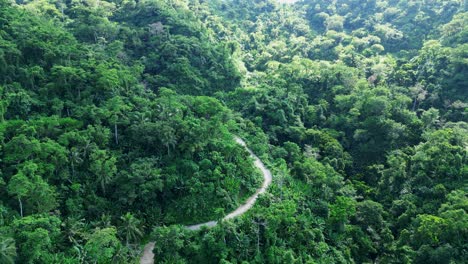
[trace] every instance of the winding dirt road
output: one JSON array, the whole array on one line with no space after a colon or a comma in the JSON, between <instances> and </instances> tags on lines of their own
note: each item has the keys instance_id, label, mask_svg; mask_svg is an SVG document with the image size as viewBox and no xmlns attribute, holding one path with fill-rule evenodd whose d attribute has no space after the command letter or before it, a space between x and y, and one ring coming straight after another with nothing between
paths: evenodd
<instances>
[{"instance_id":1,"label":"winding dirt road","mask_svg":"<svg viewBox=\"0 0 468 264\"><path fill-rule=\"evenodd\" d=\"M259 195L260 194L264 193L272 181L272 174L266 167L260 159L247 147L245 142L240 138L236 136L235 138L236 142L245 148L249 152L251 156L254 160L254 164L257 168L261 170L264 179L261 187L257 190L255 194L248 198L246 202L240 206L235 210L224 217L223 220L226 220L234 218L243 214L253 207L254 204ZM140 264L154 264L154 253L153 255L154 242L149 242L151 243L146 244L142 256L140 259ZM217 225L217 221L209 221L209 222L188 226L185 228L192 230L199 230L202 226L212 227Z\"/></svg>"}]
</instances>

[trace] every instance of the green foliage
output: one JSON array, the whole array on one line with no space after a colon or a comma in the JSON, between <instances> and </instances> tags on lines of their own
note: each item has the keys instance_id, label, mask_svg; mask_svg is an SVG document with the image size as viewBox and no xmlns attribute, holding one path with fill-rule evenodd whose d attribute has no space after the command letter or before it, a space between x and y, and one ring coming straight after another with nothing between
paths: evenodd
<instances>
[{"instance_id":1,"label":"green foliage","mask_svg":"<svg viewBox=\"0 0 468 264\"><path fill-rule=\"evenodd\" d=\"M20 262L29 263L45 263L47 258L52 254L57 247L60 240L60 226L61 222L59 218L55 216L43 215L34 215L15 220L12 224L12 230L16 242L18 246L18 254Z\"/></svg>"},{"instance_id":2,"label":"green foliage","mask_svg":"<svg viewBox=\"0 0 468 264\"><path fill-rule=\"evenodd\" d=\"M11 238L7 237L1 237L0 248L0 258L1 262L7 264L11 264L15 263L15 258L17 255L15 243L15 240Z\"/></svg>"},{"instance_id":3,"label":"green foliage","mask_svg":"<svg viewBox=\"0 0 468 264\"><path fill-rule=\"evenodd\" d=\"M132 241L133 242L138 241L140 237L141 239L142 233L140 229L140 220L136 219L131 213L127 213L121 217L122 224L121 228L124 234L125 239L127 244Z\"/></svg>"},{"instance_id":4,"label":"green foliage","mask_svg":"<svg viewBox=\"0 0 468 264\"><path fill-rule=\"evenodd\" d=\"M84 245L84 249L86 252L88 257L91 262L102 263L111 263L118 250L121 245L116 235L117 231L114 227L109 227L111 228L98 229L93 232L90 236L88 242Z\"/></svg>"},{"instance_id":5,"label":"green foliage","mask_svg":"<svg viewBox=\"0 0 468 264\"><path fill-rule=\"evenodd\" d=\"M133 263L139 260L140 242L155 241L156 261L163 263L462 263L466 258L468 234L466 183L467 171L467 13L462 1L354 0L308 0L287 4L272 0L84 1L54 1L48 0L0 1L0 263ZM181 225L221 219L257 190L261 178L246 150L233 140L233 134L240 135L274 173L272 185L250 211L234 220L222 221L215 227L192 233Z\"/></svg>"},{"instance_id":6,"label":"green foliage","mask_svg":"<svg viewBox=\"0 0 468 264\"><path fill-rule=\"evenodd\" d=\"M127 263L138 256L135 246L149 229L160 224L191 223L207 219L221 211L230 210L255 191L259 179L248 153L234 142L228 129L236 130L242 120L232 121L232 112L215 98L187 96L183 94L212 94L219 90L231 90L238 86L241 76L234 59L237 49L236 45L215 40L212 32L202 26L202 22L182 6L144 2L133 5L98 1L71 2L31 1L18 6L2 0L0 15L0 136L1 181L0 185L2 216L1 236L9 237L15 234L15 222L50 214L64 222L64 230L55 230L52 238L49 229L42 227L15 237L19 261L26 263L61 263L77 261ZM9 243L5 248L5 258L9 261L15 257ZM150 31L142 30L141 23L155 24ZM157 24L160 18L163 23L160 33ZM31 246L31 251L27 252L23 244ZM151 15L158 9L159 16Z\"/></svg>"}]
</instances>

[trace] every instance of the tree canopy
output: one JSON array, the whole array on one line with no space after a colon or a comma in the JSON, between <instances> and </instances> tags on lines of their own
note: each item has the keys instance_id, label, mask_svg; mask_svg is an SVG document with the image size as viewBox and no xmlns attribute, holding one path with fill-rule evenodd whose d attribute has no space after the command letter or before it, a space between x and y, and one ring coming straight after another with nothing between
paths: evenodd
<instances>
[{"instance_id":1,"label":"tree canopy","mask_svg":"<svg viewBox=\"0 0 468 264\"><path fill-rule=\"evenodd\" d=\"M144 243L154 241L155 263L461 263L467 258L468 96L468 36L466 4L460 0L413 1L409 0L313 0L291 1L263 0L182 0L166 1L144 0L22 1L0 0L0 263L138 263ZM234 134L240 136L273 172L273 183L248 213L194 233L183 226L219 219L240 205L261 186L261 176L248 152L234 140Z\"/></svg>"}]
</instances>

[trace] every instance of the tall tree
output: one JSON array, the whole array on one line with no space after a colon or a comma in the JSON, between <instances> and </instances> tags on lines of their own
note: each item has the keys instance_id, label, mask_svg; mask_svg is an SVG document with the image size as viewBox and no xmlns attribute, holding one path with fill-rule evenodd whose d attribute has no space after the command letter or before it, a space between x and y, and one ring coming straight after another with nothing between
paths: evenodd
<instances>
[{"instance_id":1,"label":"tall tree","mask_svg":"<svg viewBox=\"0 0 468 264\"><path fill-rule=\"evenodd\" d=\"M90 155L91 164L90 165L90 171L93 173L103 192L106 193L106 186L112 181L117 170L116 165L116 158L108 153L106 150L100 150L98 149L93 151Z\"/></svg>"},{"instance_id":2,"label":"tall tree","mask_svg":"<svg viewBox=\"0 0 468 264\"><path fill-rule=\"evenodd\" d=\"M139 240L142 236L143 235L141 231L141 224L140 220L139 220L130 213L126 213L125 215L121 216L121 219L122 223L120 227L121 230L124 235L127 247L131 242L138 242Z\"/></svg>"}]
</instances>

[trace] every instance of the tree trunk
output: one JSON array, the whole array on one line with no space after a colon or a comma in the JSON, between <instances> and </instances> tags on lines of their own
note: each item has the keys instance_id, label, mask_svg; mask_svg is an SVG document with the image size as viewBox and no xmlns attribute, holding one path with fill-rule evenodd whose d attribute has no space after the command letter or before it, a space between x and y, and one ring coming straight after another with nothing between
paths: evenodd
<instances>
[{"instance_id":1,"label":"tree trunk","mask_svg":"<svg viewBox=\"0 0 468 264\"><path fill-rule=\"evenodd\" d=\"M283 187L284 179L284 175L281 175L280 182L279 180L280 195L280 199L282 202L283 198Z\"/></svg>"},{"instance_id":2,"label":"tree trunk","mask_svg":"<svg viewBox=\"0 0 468 264\"><path fill-rule=\"evenodd\" d=\"M23 209L22 202L19 196L18 198L20 209L20 214L22 218L23 216Z\"/></svg>"},{"instance_id":3,"label":"tree trunk","mask_svg":"<svg viewBox=\"0 0 468 264\"><path fill-rule=\"evenodd\" d=\"M114 123L114 127L115 141L117 145L119 144L118 139L118 132L117 123Z\"/></svg>"},{"instance_id":4,"label":"tree trunk","mask_svg":"<svg viewBox=\"0 0 468 264\"><path fill-rule=\"evenodd\" d=\"M72 179L74 179L75 173L74 163L72 160L71 164L72 170Z\"/></svg>"},{"instance_id":5,"label":"tree trunk","mask_svg":"<svg viewBox=\"0 0 468 264\"><path fill-rule=\"evenodd\" d=\"M416 97L413 102L412 110L413 112L417 109L416 108L418 101Z\"/></svg>"}]
</instances>

